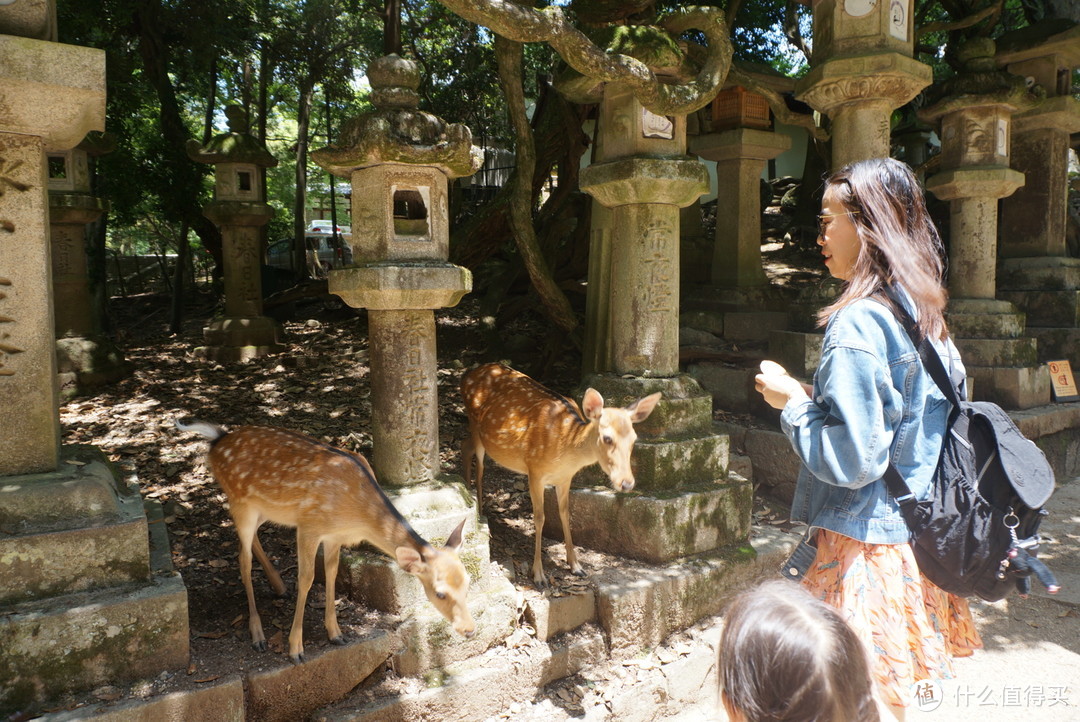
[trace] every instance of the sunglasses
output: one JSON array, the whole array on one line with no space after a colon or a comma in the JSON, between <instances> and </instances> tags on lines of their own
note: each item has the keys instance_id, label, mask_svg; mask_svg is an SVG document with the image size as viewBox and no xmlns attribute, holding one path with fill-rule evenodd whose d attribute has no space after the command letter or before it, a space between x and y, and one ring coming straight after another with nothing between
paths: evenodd
<instances>
[{"instance_id":1,"label":"sunglasses","mask_svg":"<svg viewBox=\"0 0 1080 722\"><path fill-rule=\"evenodd\" d=\"M820 214L816 216L819 235L823 237L825 233L828 223L825 219L833 218L837 216L858 215L859 211L850 211L846 212L829 214Z\"/></svg>"}]
</instances>

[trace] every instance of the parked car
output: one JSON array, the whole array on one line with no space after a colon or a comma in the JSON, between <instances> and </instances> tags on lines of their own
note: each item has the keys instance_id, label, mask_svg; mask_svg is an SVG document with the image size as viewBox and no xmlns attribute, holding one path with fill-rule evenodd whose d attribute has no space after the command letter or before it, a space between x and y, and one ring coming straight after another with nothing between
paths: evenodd
<instances>
[{"instance_id":1,"label":"parked car","mask_svg":"<svg viewBox=\"0 0 1080 722\"><path fill-rule=\"evenodd\" d=\"M341 234L336 236L327 232L309 232L304 236L309 265L316 257L319 265L314 271L315 275L324 275L329 269L342 268L352 264L352 250L349 244L349 237ZM292 269L292 257L293 239L289 238L270 243L267 252L267 266L288 270Z\"/></svg>"},{"instance_id":2,"label":"parked car","mask_svg":"<svg viewBox=\"0 0 1080 722\"><path fill-rule=\"evenodd\" d=\"M335 224L330 220L314 220L310 222L309 226L306 230L307 233L331 233ZM351 227L338 225L337 228L338 235L349 235L351 232Z\"/></svg>"}]
</instances>

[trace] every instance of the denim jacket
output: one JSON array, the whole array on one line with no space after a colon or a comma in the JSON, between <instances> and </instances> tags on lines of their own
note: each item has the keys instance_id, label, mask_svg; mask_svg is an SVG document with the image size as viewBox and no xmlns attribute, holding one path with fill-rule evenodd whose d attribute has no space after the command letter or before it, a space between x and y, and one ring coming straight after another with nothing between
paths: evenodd
<instances>
[{"instance_id":1,"label":"denim jacket","mask_svg":"<svg viewBox=\"0 0 1080 722\"><path fill-rule=\"evenodd\" d=\"M812 399L790 401L781 413L781 425L803 464L793 501L792 519L807 523L811 529L824 528L869 544L897 544L909 541L907 527L882 478L891 459L917 498L926 498L939 456L951 406L922 365L918 353L902 325L884 304L864 298L836 312L827 324L820 363L814 377ZM933 343L954 380L965 378L959 355L951 341ZM894 294L914 317L916 312L907 294L894 286Z\"/></svg>"}]
</instances>

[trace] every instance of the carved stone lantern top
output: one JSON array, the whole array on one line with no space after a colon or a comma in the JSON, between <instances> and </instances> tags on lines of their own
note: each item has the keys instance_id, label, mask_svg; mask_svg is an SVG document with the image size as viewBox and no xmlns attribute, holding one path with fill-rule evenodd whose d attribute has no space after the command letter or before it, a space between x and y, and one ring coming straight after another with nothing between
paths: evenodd
<instances>
[{"instance_id":1,"label":"carved stone lantern top","mask_svg":"<svg viewBox=\"0 0 1080 722\"><path fill-rule=\"evenodd\" d=\"M1071 95L1071 70L1080 66L1080 25L1064 19L1047 19L1036 24L1007 34L998 39L997 63L1007 68L1009 72L1030 79L1045 89L1049 97Z\"/></svg>"},{"instance_id":2,"label":"carved stone lantern top","mask_svg":"<svg viewBox=\"0 0 1080 722\"><path fill-rule=\"evenodd\" d=\"M934 122L943 116L969 106L981 106L1000 105L1006 107L1010 113L1030 108L1044 97L1044 91L1039 87L1029 88L1023 78L997 69L995 58L996 44L991 38L975 38L967 42L957 50L957 57L963 65L961 71L934 89L932 97L936 102L918 112L919 119L929 122Z\"/></svg>"},{"instance_id":3,"label":"carved stone lantern top","mask_svg":"<svg viewBox=\"0 0 1080 722\"><path fill-rule=\"evenodd\" d=\"M277 160L249 131L249 121L246 111L240 106L232 105L225 108L225 113L229 127L228 132L215 136L204 146L193 140L189 140L186 147L189 158L196 162L209 164L230 163L241 163L264 167L276 167Z\"/></svg>"},{"instance_id":4,"label":"carved stone lantern top","mask_svg":"<svg viewBox=\"0 0 1080 722\"><path fill-rule=\"evenodd\" d=\"M417 109L420 74L418 65L412 61L392 54L373 61L367 72L372 88L371 100L376 109L346 122L342 127L337 144L313 151L312 157L322 167L339 177L350 178L354 170L385 163L430 166L440 169L449 179L472 175L483 165L482 151L472 145L471 131L463 124L448 124L437 116Z\"/></svg>"},{"instance_id":5,"label":"carved stone lantern top","mask_svg":"<svg viewBox=\"0 0 1080 722\"><path fill-rule=\"evenodd\" d=\"M48 152L48 187L51 193L56 194L74 193L89 194L91 190L90 174L87 158L105 155L113 152L118 145L114 134L106 132L92 131L76 146L69 150Z\"/></svg>"},{"instance_id":6,"label":"carved stone lantern top","mask_svg":"<svg viewBox=\"0 0 1080 722\"><path fill-rule=\"evenodd\" d=\"M258 169L277 166L277 161L256 138L250 135L247 112L239 106L233 105L224 109L229 125L229 132L215 136L204 146L193 140L187 141L186 150L190 159L196 162L215 165L215 199L220 202L233 202L262 204L264 199Z\"/></svg>"}]
</instances>

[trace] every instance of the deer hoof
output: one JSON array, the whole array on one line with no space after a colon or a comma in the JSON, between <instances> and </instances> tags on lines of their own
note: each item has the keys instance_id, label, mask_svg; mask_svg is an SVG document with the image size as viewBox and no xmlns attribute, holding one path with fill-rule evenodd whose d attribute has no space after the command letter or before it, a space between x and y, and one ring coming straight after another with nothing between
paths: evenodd
<instances>
[{"instance_id":1,"label":"deer hoof","mask_svg":"<svg viewBox=\"0 0 1080 722\"><path fill-rule=\"evenodd\" d=\"M583 578L587 576L586 572L583 569L579 568L571 571L574 576L581 577Z\"/></svg>"},{"instance_id":2,"label":"deer hoof","mask_svg":"<svg viewBox=\"0 0 1080 722\"><path fill-rule=\"evenodd\" d=\"M329 639L330 643L338 646L342 646L346 644L346 640L343 634Z\"/></svg>"},{"instance_id":3,"label":"deer hoof","mask_svg":"<svg viewBox=\"0 0 1080 722\"><path fill-rule=\"evenodd\" d=\"M253 648L258 651L263 652L267 651L267 645L264 640L260 640L252 643Z\"/></svg>"},{"instance_id":4,"label":"deer hoof","mask_svg":"<svg viewBox=\"0 0 1080 722\"><path fill-rule=\"evenodd\" d=\"M290 655L290 658L293 663L297 665L303 664L306 661L304 656L301 652L300 654L294 654Z\"/></svg>"}]
</instances>

